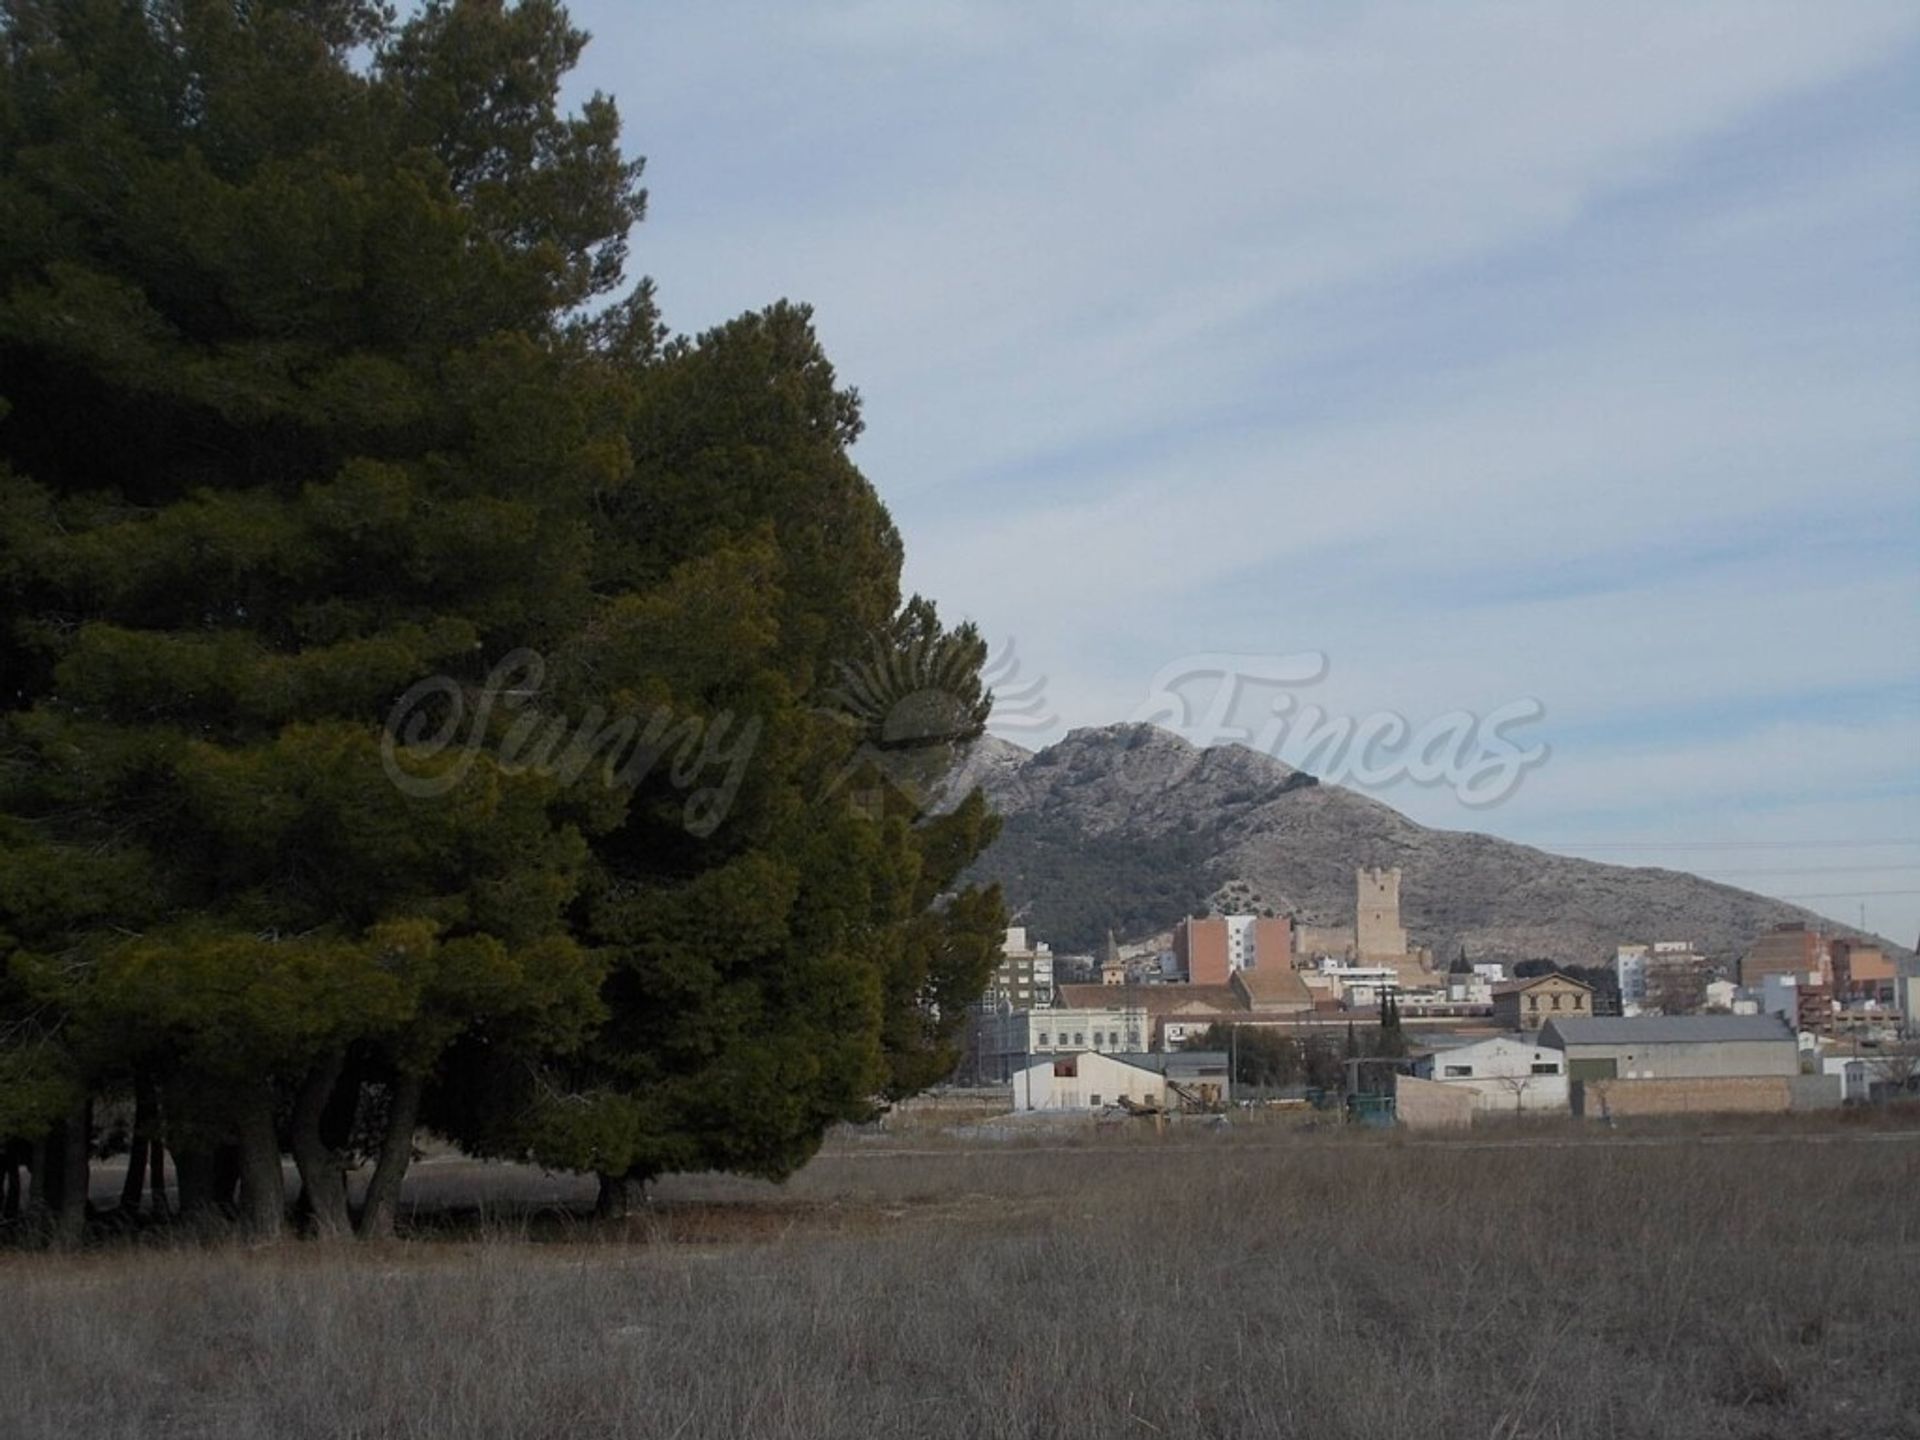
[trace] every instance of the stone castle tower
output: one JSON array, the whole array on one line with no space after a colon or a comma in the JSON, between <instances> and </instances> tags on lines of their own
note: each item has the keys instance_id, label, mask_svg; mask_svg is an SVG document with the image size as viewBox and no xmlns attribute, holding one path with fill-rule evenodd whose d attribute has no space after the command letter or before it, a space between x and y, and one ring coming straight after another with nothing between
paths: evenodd
<instances>
[{"instance_id":1,"label":"stone castle tower","mask_svg":"<svg viewBox=\"0 0 1920 1440\"><path fill-rule=\"evenodd\" d=\"M1400 894L1401 872L1397 867L1390 869L1363 868L1357 871L1355 948L1361 964L1372 958L1399 957L1408 953L1407 933L1400 923Z\"/></svg>"}]
</instances>

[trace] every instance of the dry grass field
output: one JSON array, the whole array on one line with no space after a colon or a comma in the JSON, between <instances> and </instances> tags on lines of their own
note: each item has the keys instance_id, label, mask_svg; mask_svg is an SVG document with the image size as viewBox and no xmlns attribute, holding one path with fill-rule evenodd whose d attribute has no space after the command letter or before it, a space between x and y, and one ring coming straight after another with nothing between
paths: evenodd
<instances>
[{"instance_id":1,"label":"dry grass field","mask_svg":"<svg viewBox=\"0 0 1920 1440\"><path fill-rule=\"evenodd\" d=\"M419 1167L422 1203L455 1209L392 1246L236 1248L124 1242L74 1256L0 1255L0 1432L20 1440L78 1437L460 1437L715 1437L1512 1437L1920 1437L1920 1137L1833 1126L1778 1138L1736 1129L1711 1143L1676 1129L1574 1139L1548 1128L1460 1141L1199 1128L972 1142L941 1134L842 1140L784 1188L711 1178L669 1182L644 1214L609 1230L546 1207L587 1196L575 1183L445 1161ZM513 1202L479 1214L457 1208L482 1192Z\"/></svg>"}]
</instances>

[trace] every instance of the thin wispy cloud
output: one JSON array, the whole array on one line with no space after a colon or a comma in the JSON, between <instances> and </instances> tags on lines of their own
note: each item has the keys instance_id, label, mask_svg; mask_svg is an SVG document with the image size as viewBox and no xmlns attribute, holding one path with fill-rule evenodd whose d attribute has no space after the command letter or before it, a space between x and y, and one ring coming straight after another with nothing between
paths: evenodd
<instances>
[{"instance_id":1,"label":"thin wispy cloud","mask_svg":"<svg viewBox=\"0 0 1920 1440\"><path fill-rule=\"evenodd\" d=\"M1554 757L1497 813L1467 814L1427 790L1385 795L1421 818L1532 839L1604 842L1603 858L1674 860L1655 844L1767 832L1811 863L1852 826L1920 841L1901 808L1919 787L1920 585L1920 14L1909 4L1492 5L860 4L661 7L593 0L574 9L595 36L583 80L618 96L654 193L635 259L659 279L670 323L693 331L781 295L810 301L841 372L867 396L869 429L858 453L906 533L910 581L1019 647L1064 726L1124 719L1160 666L1186 651L1326 651L1333 666L1314 703L1419 716L1538 697ZM1898 872L1818 873L1821 894L1872 890L1875 926L1910 940L1920 909ZM1753 887L1802 894L1811 886L1784 875Z\"/></svg>"}]
</instances>

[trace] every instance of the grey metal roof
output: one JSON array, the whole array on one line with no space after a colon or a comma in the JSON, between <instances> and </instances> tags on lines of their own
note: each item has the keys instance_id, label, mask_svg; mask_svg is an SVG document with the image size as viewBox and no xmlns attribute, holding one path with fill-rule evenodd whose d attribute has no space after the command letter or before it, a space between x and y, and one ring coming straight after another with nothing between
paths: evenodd
<instances>
[{"instance_id":1,"label":"grey metal roof","mask_svg":"<svg viewBox=\"0 0 1920 1440\"><path fill-rule=\"evenodd\" d=\"M1106 1058L1139 1068L1165 1074L1193 1074L1205 1069L1225 1069L1231 1060L1227 1052L1184 1050L1169 1052L1133 1052L1108 1054Z\"/></svg>"},{"instance_id":2,"label":"grey metal roof","mask_svg":"<svg viewBox=\"0 0 1920 1440\"><path fill-rule=\"evenodd\" d=\"M1052 1052L1039 1052L1028 1054L1018 1068L1025 1069L1038 1065L1090 1055L1094 1055L1135 1068L1178 1077L1195 1075L1207 1070L1225 1071L1231 1062L1228 1052L1187 1050L1168 1052L1109 1052L1081 1048Z\"/></svg>"},{"instance_id":3,"label":"grey metal roof","mask_svg":"<svg viewBox=\"0 0 1920 1440\"><path fill-rule=\"evenodd\" d=\"M1543 1042L1549 1029L1564 1044L1578 1045L1742 1042L1794 1040L1794 1032L1779 1018L1770 1016L1701 1015L1697 1016L1658 1016L1551 1019L1542 1029Z\"/></svg>"}]
</instances>

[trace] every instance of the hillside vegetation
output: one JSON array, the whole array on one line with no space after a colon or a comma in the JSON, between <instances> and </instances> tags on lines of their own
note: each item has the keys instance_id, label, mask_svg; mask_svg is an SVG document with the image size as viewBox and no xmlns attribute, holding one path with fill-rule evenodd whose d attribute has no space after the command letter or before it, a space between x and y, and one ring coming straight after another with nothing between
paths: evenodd
<instances>
[{"instance_id":1,"label":"hillside vegetation","mask_svg":"<svg viewBox=\"0 0 1920 1440\"><path fill-rule=\"evenodd\" d=\"M1315 925L1352 924L1356 867L1397 866L1403 870L1402 917L1414 940L1448 956L1464 945L1476 958L1596 964L1624 940L1690 938L1711 956L1733 959L1763 930L1786 921L1832 924L1798 907L1679 871L1617 866L1563 856L1481 834L1427 828L1382 803L1315 778L1242 746L1200 749L1173 734L1144 724L1076 730L1056 744L1032 753L993 738L978 742L956 788L978 787L1005 817L1003 832L975 866L974 877L997 881L1035 934L1064 951L1091 949L1112 925L1124 939L1156 933L1197 908L1272 911Z\"/></svg>"}]
</instances>

